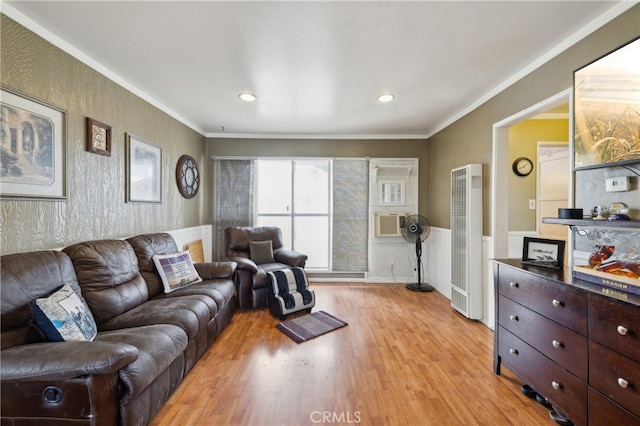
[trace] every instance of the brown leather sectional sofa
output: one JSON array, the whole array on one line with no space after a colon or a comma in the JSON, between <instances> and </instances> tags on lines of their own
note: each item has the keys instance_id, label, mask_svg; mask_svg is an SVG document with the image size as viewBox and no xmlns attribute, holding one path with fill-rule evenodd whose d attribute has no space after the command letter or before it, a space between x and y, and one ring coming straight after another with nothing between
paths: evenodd
<instances>
[{"instance_id":1,"label":"brown leather sectional sofa","mask_svg":"<svg viewBox=\"0 0 640 426\"><path fill-rule=\"evenodd\" d=\"M154 254L169 254L178 252L175 242L168 233L142 235L124 240L95 240L72 245L61 251L41 251L1 256L1 416L3 425L33 424L140 425L147 424L160 409L182 380L230 321L236 307L233 277L237 265L233 262L203 263L194 265L203 281L166 294L151 258ZM48 295L67 283L79 297L86 302L94 317L99 332L93 342L49 342L34 324L30 304L32 300Z\"/></svg>"}]
</instances>

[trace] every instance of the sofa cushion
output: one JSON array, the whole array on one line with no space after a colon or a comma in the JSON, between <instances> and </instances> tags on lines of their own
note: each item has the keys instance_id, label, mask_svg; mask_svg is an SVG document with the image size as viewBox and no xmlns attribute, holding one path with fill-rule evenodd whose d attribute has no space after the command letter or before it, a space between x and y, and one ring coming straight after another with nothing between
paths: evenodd
<instances>
[{"instance_id":1,"label":"sofa cushion","mask_svg":"<svg viewBox=\"0 0 640 426\"><path fill-rule=\"evenodd\" d=\"M211 320L209 307L203 301L185 297L174 297L172 298L156 298L134 308L104 323L100 326L100 330L111 330L143 326L157 324L170 324L178 326L184 330L189 339L194 339L202 330L206 330L206 325Z\"/></svg>"},{"instance_id":2,"label":"sofa cushion","mask_svg":"<svg viewBox=\"0 0 640 426\"><path fill-rule=\"evenodd\" d=\"M2 285L1 311L0 324L2 332L1 336L1 346L3 350L13 346L47 341L44 336L34 323L30 304L32 300L49 295L64 284L68 284L80 299L84 301L77 281L77 277L70 258L65 253L53 251L38 251L5 255L0 257L1 272L0 281Z\"/></svg>"},{"instance_id":3,"label":"sofa cushion","mask_svg":"<svg viewBox=\"0 0 640 426\"><path fill-rule=\"evenodd\" d=\"M254 261L254 263L259 264L271 263L275 262L274 257L272 243L271 239L266 241L253 241L249 243L250 255L250 259Z\"/></svg>"},{"instance_id":4,"label":"sofa cushion","mask_svg":"<svg viewBox=\"0 0 640 426\"><path fill-rule=\"evenodd\" d=\"M47 298L39 298L31 302L34 319L36 323L50 341L91 341L95 338L97 331L96 323L87 305L77 296L69 285L67 283Z\"/></svg>"},{"instance_id":5,"label":"sofa cushion","mask_svg":"<svg viewBox=\"0 0 640 426\"><path fill-rule=\"evenodd\" d=\"M126 240L133 248L138 260L139 269L148 287L149 294L149 298L155 297L163 293L163 286L152 258L153 255L157 255L172 254L178 252L177 246L172 236L167 233L152 233L150 234L145 234L132 237Z\"/></svg>"},{"instance_id":6,"label":"sofa cushion","mask_svg":"<svg viewBox=\"0 0 640 426\"><path fill-rule=\"evenodd\" d=\"M178 253L162 255L153 255L152 258L158 272L162 281L165 293L169 293L179 289L202 281L202 278L198 275L188 251L184 251Z\"/></svg>"},{"instance_id":7,"label":"sofa cushion","mask_svg":"<svg viewBox=\"0 0 640 426\"><path fill-rule=\"evenodd\" d=\"M99 328L104 323L140 305L149 299L149 294L147 286L138 269L138 261L134 251L130 244L122 240L95 240L71 245L63 250L72 260L83 295L92 313Z\"/></svg>"},{"instance_id":8,"label":"sofa cushion","mask_svg":"<svg viewBox=\"0 0 640 426\"><path fill-rule=\"evenodd\" d=\"M154 299L170 298L177 297L184 297L188 296L197 298L203 301L209 306L211 317L215 317L220 310L227 304L232 302L235 294L235 287L231 279L225 280L204 280L200 283L185 287L171 293L161 295Z\"/></svg>"},{"instance_id":9,"label":"sofa cushion","mask_svg":"<svg viewBox=\"0 0 640 426\"><path fill-rule=\"evenodd\" d=\"M178 358L183 357L183 352L187 346L187 336L181 328L167 324L157 324L141 327L131 328L99 333L95 341L125 343L138 348L138 355L137 359L119 370L120 379L126 385L126 391L119 403L123 405L134 399L141 393Z\"/></svg>"}]
</instances>

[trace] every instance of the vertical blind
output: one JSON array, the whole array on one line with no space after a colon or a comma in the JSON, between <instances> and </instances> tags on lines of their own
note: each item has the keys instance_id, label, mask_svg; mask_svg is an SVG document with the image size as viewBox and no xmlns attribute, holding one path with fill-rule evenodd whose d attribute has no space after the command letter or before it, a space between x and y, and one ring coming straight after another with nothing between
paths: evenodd
<instances>
[{"instance_id":1,"label":"vertical blind","mask_svg":"<svg viewBox=\"0 0 640 426\"><path fill-rule=\"evenodd\" d=\"M213 232L214 237L213 246L213 259L223 260L225 256L223 236L225 228L233 226L252 226L254 219L253 215L254 209L253 203L254 185L254 173L252 160L215 159L213 170L213 194L212 198Z\"/></svg>"},{"instance_id":2,"label":"vertical blind","mask_svg":"<svg viewBox=\"0 0 640 426\"><path fill-rule=\"evenodd\" d=\"M334 159L333 164L333 195L332 246L332 270L339 272L367 272L368 244L368 205L369 183L369 160L353 159Z\"/></svg>"}]
</instances>

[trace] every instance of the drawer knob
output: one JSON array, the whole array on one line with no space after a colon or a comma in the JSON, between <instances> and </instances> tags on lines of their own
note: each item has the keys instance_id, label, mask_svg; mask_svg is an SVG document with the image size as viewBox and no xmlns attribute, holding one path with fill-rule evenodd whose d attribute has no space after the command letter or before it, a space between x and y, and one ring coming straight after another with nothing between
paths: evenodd
<instances>
[{"instance_id":1,"label":"drawer knob","mask_svg":"<svg viewBox=\"0 0 640 426\"><path fill-rule=\"evenodd\" d=\"M628 333L628 329L625 327L620 325L620 326L617 327L617 331L620 335L624 336Z\"/></svg>"},{"instance_id":2,"label":"drawer knob","mask_svg":"<svg viewBox=\"0 0 640 426\"><path fill-rule=\"evenodd\" d=\"M556 299L554 299L553 298L552 303L554 307L559 307L563 305L563 302L560 301Z\"/></svg>"},{"instance_id":3,"label":"drawer knob","mask_svg":"<svg viewBox=\"0 0 640 426\"><path fill-rule=\"evenodd\" d=\"M618 378L617 381L618 385L622 388L627 388L628 384L629 384L628 381L622 378Z\"/></svg>"},{"instance_id":4,"label":"drawer knob","mask_svg":"<svg viewBox=\"0 0 640 426\"><path fill-rule=\"evenodd\" d=\"M553 347L557 349L562 348L564 346L563 342L555 340L553 340L552 343Z\"/></svg>"},{"instance_id":5,"label":"drawer knob","mask_svg":"<svg viewBox=\"0 0 640 426\"><path fill-rule=\"evenodd\" d=\"M520 285L516 282L511 281L509 285L514 288L518 288L519 286Z\"/></svg>"},{"instance_id":6,"label":"drawer knob","mask_svg":"<svg viewBox=\"0 0 640 426\"><path fill-rule=\"evenodd\" d=\"M510 318L510 320L515 321L519 321L519 317L516 315L511 315Z\"/></svg>"},{"instance_id":7,"label":"drawer knob","mask_svg":"<svg viewBox=\"0 0 640 426\"><path fill-rule=\"evenodd\" d=\"M558 382L554 381L553 380L551 384L553 388L553 389L557 390L561 388L561 384Z\"/></svg>"},{"instance_id":8,"label":"drawer knob","mask_svg":"<svg viewBox=\"0 0 640 426\"><path fill-rule=\"evenodd\" d=\"M518 353L519 353L517 349L513 349L513 348L509 350L510 354L514 355L518 355Z\"/></svg>"}]
</instances>

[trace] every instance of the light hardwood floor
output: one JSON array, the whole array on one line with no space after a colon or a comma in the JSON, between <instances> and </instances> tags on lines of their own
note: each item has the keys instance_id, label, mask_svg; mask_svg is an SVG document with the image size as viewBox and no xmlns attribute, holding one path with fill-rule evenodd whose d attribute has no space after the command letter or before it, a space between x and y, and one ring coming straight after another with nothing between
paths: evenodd
<instances>
[{"instance_id":1,"label":"light hardwood floor","mask_svg":"<svg viewBox=\"0 0 640 426\"><path fill-rule=\"evenodd\" d=\"M452 309L448 300L438 292L416 293L403 288L379 284L312 284L317 299L314 311L323 310L348 322L348 326L298 345L274 327L279 322L265 310L237 312L228 327L192 370L153 421L153 425L303 425L326 424L398 425L554 425L546 409L520 392L521 383L505 367L500 377L492 372L493 332L481 323L468 320Z\"/></svg>"}]
</instances>

